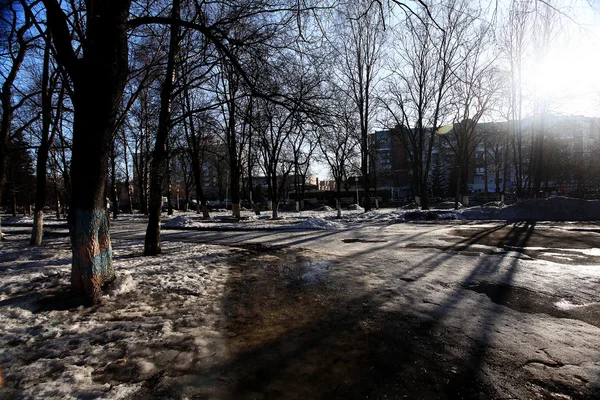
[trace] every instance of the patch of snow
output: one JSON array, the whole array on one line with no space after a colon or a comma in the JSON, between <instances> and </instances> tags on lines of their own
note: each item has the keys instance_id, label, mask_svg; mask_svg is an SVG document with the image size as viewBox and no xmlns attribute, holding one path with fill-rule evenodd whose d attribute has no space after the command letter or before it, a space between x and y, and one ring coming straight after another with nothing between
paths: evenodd
<instances>
[{"instance_id":1,"label":"patch of snow","mask_svg":"<svg viewBox=\"0 0 600 400\"><path fill-rule=\"evenodd\" d=\"M413 202L411 203L410 203L399 208L402 210L413 210L421 208L415 203Z\"/></svg>"},{"instance_id":2,"label":"patch of snow","mask_svg":"<svg viewBox=\"0 0 600 400\"><path fill-rule=\"evenodd\" d=\"M576 251L589 256L600 256L600 248L591 248L589 249L571 249L571 251Z\"/></svg>"},{"instance_id":3,"label":"patch of snow","mask_svg":"<svg viewBox=\"0 0 600 400\"><path fill-rule=\"evenodd\" d=\"M588 306L590 304L574 304L565 299L561 299L560 301L554 303L555 307L561 310L570 310Z\"/></svg>"},{"instance_id":4,"label":"patch of snow","mask_svg":"<svg viewBox=\"0 0 600 400\"><path fill-rule=\"evenodd\" d=\"M108 290L108 296L114 296L119 295L133 291L135 288L135 283L132 277L130 272L123 272L118 274L116 279L110 286Z\"/></svg>"},{"instance_id":5,"label":"patch of snow","mask_svg":"<svg viewBox=\"0 0 600 400\"><path fill-rule=\"evenodd\" d=\"M23 223L28 224L32 224L34 219L30 216L12 216L8 218L2 223L9 225L10 224L15 224L19 223L19 224Z\"/></svg>"},{"instance_id":6,"label":"patch of snow","mask_svg":"<svg viewBox=\"0 0 600 400\"><path fill-rule=\"evenodd\" d=\"M361 212L364 211L364 208L357 204L350 204L347 208L348 210L361 211Z\"/></svg>"},{"instance_id":7,"label":"patch of snow","mask_svg":"<svg viewBox=\"0 0 600 400\"><path fill-rule=\"evenodd\" d=\"M315 229L330 230L334 230L343 228L342 224L330 221L320 218L309 218L304 221L297 224L293 225L293 228L300 229Z\"/></svg>"},{"instance_id":8,"label":"patch of snow","mask_svg":"<svg viewBox=\"0 0 600 400\"><path fill-rule=\"evenodd\" d=\"M455 202L451 201L447 201L449 202L443 202L438 204L434 207L435 209L444 210L448 210L455 209ZM462 202L461 204L459 201L458 205L458 209L463 208Z\"/></svg>"},{"instance_id":9,"label":"patch of snow","mask_svg":"<svg viewBox=\"0 0 600 400\"><path fill-rule=\"evenodd\" d=\"M186 222L186 217L184 216L177 216L166 222L165 222L164 226L166 227L173 228L182 228L188 226Z\"/></svg>"}]
</instances>

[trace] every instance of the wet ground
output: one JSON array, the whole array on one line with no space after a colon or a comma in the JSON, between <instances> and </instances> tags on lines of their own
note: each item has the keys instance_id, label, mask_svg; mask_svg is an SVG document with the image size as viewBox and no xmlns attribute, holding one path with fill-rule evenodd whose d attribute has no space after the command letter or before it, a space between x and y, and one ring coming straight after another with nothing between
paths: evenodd
<instances>
[{"instance_id":1,"label":"wet ground","mask_svg":"<svg viewBox=\"0 0 600 400\"><path fill-rule=\"evenodd\" d=\"M144 338L136 349L119 344L118 338L130 332L108 333L105 353L94 376L97 383L140 382L140 388L128 397L134 399L160 398L307 399L600 399L600 228L593 224L538 224L529 223L435 224L378 225L338 231L240 232L165 231L163 238L172 245L163 257L174 256L188 245L203 243L229 247L233 251L203 275L210 283L205 292L172 297L151 293L151 283L138 295L172 321L170 340ZM124 312L141 299L126 294L110 306L114 324L139 317L137 310ZM113 238L122 241L140 240L143 226L115 224ZM154 367L146 370L128 360L145 359ZM149 329L147 336L152 336L152 315L140 322Z\"/></svg>"}]
</instances>

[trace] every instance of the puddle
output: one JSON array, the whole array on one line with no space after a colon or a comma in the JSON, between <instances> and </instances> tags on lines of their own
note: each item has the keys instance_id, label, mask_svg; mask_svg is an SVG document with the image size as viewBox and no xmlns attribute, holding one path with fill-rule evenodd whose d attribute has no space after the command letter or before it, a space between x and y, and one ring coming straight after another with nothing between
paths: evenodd
<instances>
[{"instance_id":1,"label":"puddle","mask_svg":"<svg viewBox=\"0 0 600 400\"><path fill-rule=\"evenodd\" d=\"M459 255L475 257L480 257L486 255L503 255L507 252L500 252L493 248L471 247L468 245L442 246L438 246L429 244L409 243L404 246L410 249L436 249L441 251L451 253L449 252L455 253Z\"/></svg>"},{"instance_id":2,"label":"puddle","mask_svg":"<svg viewBox=\"0 0 600 400\"><path fill-rule=\"evenodd\" d=\"M534 314L537 313L542 313L558 318L566 318L579 320L595 326L600 327L600 303L582 304L575 304L559 297L537 292L527 289L505 284L482 282L467 286L468 289L478 293L486 294L490 299L494 303L505 306L519 312Z\"/></svg>"},{"instance_id":3,"label":"puddle","mask_svg":"<svg viewBox=\"0 0 600 400\"><path fill-rule=\"evenodd\" d=\"M453 355L444 351L446 344L430 330L422 328L421 319L403 311L382 311L381 296L371 293L351 274L344 274L344 266L338 262L312 258L306 253L268 251L247 254L231 267L225 293L222 330L226 339L228 362L221 367L227 374L227 390L235 399L268 398L313 399L413 398L438 398L440 393L451 391L469 399L481 392L493 397L483 382L468 374L469 379L452 372L450 366L461 364Z\"/></svg>"},{"instance_id":4,"label":"puddle","mask_svg":"<svg viewBox=\"0 0 600 400\"><path fill-rule=\"evenodd\" d=\"M328 274L332 269L332 263L327 261L315 261L306 257L295 255L286 255L282 258L270 259L267 261L259 263L258 267L263 276L258 279L265 279L269 281L274 285L282 284L287 287L297 287L303 285L309 285L326 284L329 280Z\"/></svg>"}]
</instances>

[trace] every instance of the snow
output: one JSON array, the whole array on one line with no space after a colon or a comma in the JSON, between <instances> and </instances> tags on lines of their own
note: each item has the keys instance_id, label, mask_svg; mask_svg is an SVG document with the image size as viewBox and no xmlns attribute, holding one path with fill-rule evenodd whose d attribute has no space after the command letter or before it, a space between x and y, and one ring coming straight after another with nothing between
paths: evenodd
<instances>
[{"instance_id":1,"label":"snow","mask_svg":"<svg viewBox=\"0 0 600 400\"><path fill-rule=\"evenodd\" d=\"M565 299L561 299L560 301L554 303L555 307L561 310L571 310L579 308L584 308L594 304L596 303L580 304L574 304Z\"/></svg>"},{"instance_id":2,"label":"snow","mask_svg":"<svg viewBox=\"0 0 600 400\"><path fill-rule=\"evenodd\" d=\"M204 353L212 352L219 342L212 329L211 318L220 313L219 309L203 309L197 306L200 296L218 297L225 279L222 256L235 254L234 250L224 247L182 243L164 243L164 256L149 258L141 257L142 245L128 241L112 240L118 276L108 289L101 305L90 310L83 307L70 308L61 301L67 293L70 276L70 250L64 244L66 238L59 241L48 240L42 247L27 247L28 235L10 235L10 241L4 242L0 259L0 324L2 331L0 338L0 365L5 374L5 384L12 386L18 381L18 397L28 399L49 398L124 398L140 389L140 381L155 375L158 371L156 364L165 355L164 346L181 341L181 333L175 332L172 325L177 324L197 330L200 337L206 337ZM99 377L110 376L111 384ZM144 349L159 349L151 354Z\"/></svg>"},{"instance_id":3,"label":"snow","mask_svg":"<svg viewBox=\"0 0 600 400\"><path fill-rule=\"evenodd\" d=\"M321 218L309 218L304 221L292 226L296 229L313 229L334 230L343 228L342 224L331 221L325 220Z\"/></svg>"},{"instance_id":4,"label":"snow","mask_svg":"<svg viewBox=\"0 0 600 400\"><path fill-rule=\"evenodd\" d=\"M179 241L163 242L163 255L151 258L143 257L143 241L114 238L112 242L118 277L107 289L100 305L90 308L71 306L65 299L70 279L70 249L67 237L45 239L42 247L27 246L29 235L9 225L33 223L31 218L17 217L4 220L3 225L10 240L0 243L0 366L4 373L6 387L19 389L15 393L7 392L8 398L126 398L141 390L145 380L158 376L162 370L184 371L194 363L217 365L228 356L223 321L226 285L237 259L245 257L243 248ZM531 260L520 254L506 254L503 259L486 259L493 268L488 269L482 258L458 255L448 258L438 249L447 247L449 234L422 228L425 224L393 225L413 221L492 220L515 219L534 207L534 203L520 206L489 206L421 211L410 207L364 211L360 208L344 211L338 220L336 210L285 212L276 221L265 211L260 217L249 211L242 212L242 219L227 221L228 211L211 213L210 219L191 213L176 213L174 217L163 216L167 228L230 228L279 229L275 242L284 243L288 236L314 230L331 231L337 235L372 231L382 243L374 243L314 242L313 249L326 247L331 256L344 257L344 269L333 270L332 278L347 272L356 286L363 284L368 288L388 287L399 292L380 306L386 309L420 307L420 313L451 296L463 277L469 277L480 267L486 279L514 270L516 284L559 293L566 280L591 293L578 304L563 298L553 304L557 309L567 311L599 303L596 289L600 279L598 265L567 265L545 260ZM598 207L598 203L558 199L533 214L551 220L571 206L578 218L593 216L592 207ZM585 256L600 257L600 248L565 249L534 246L521 248L504 245L507 249L541 251L560 260L576 261ZM465 300L464 313L477 313L481 308L481 296ZM453 308L449 320L461 324L476 324L477 318L461 318L460 310ZM146 222L145 215L121 215L118 220L125 225ZM302 281L321 282L319 266L301 274ZM351 250L362 249L369 258L377 246L382 250L371 258L354 261ZM407 269L402 277L416 280L411 287L398 274L398 265ZM413 244L438 248L428 251L408 247ZM539 332L561 332L543 325ZM520 319L509 314L512 322L506 326L517 325ZM485 246L473 245L472 250L488 250ZM262 243L257 236L248 242ZM428 263L435 266L426 274ZM452 281L448 287L438 283ZM574 323L572 329L584 329ZM66 222L53 220L58 225Z\"/></svg>"},{"instance_id":5,"label":"snow","mask_svg":"<svg viewBox=\"0 0 600 400\"><path fill-rule=\"evenodd\" d=\"M108 296L112 296L121 295L133 291L135 288L135 283L132 276L130 272L124 272L118 275L114 282L112 282L108 290Z\"/></svg>"},{"instance_id":6,"label":"snow","mask_svg":"<svg viewBox=\"0 0 600 400\"><path fill-rule=\"evenodd\" d=\"M179 228L186 227L187 223L187 220L185 216L181 215L174 218L173 218L165 223L164 226L170 228Z\"/></svg>"},{"instance_id":7,"label":"snow","mask_svg":"<svg viewBox=\"0 0 600 400\"><path fill-rule=\"evenodd\" d=\"M348 206L348 210L360 211L364 211L364 208L357 204L352 204Z\"/></svg>"},{"instance_id":8,"label":"snow","mask_svg":"<svg viewBox=\"0 0 600 400\"><path fill-rule=\"evenodd\" d=\"M12 225L11 224L18 225L16 224L28 225L33 224L34 219L33 216L25 215L18 215L16 216L10 216L3 219L2 224ZM44 214L44 225L66 225L67 221L65 218L57 219L55 214Z\"/></svg>"}]
</instances>

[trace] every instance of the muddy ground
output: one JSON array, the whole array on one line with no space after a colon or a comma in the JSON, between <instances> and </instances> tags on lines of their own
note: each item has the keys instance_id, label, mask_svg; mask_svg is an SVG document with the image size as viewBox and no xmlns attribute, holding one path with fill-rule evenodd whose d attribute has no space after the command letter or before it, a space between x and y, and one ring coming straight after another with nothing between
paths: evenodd
<instances>
[{"instance_id":1,"label":"muddy ground","mask_svg":"<svg viewBox=\"0 0 600 400\"><path fill-rule=\"evenodd\" d=\"M137 290L106 301L95 309L63 311L70 322L105 317L100 343L72 342L73 351L85 352L89 346L100 349L90 375L100 389L87 391L87 397L107 396L119 385L132 385L126 399L232 398L241 399L600 399L600 226L592 224L423 223L419 224L385 224L334 231L205 232L165 231L163 237L170 246L162 258L176 257L185 247L207 245L224 249L202 274L207 283L203 291L172 294L153 288L152 273L137 283ZM30 343L12 343L14 359L23 364L38 357L52 358L53 340L75 340L67 332L57 337ZM115 248L143 237L143 224L124 223L113 227ZM31 303L36 314L64 306L60 285ZM18 397L28 381L5 366L6 382L5 395ZM117 261L139 257L135 251L115 257ZM168 264L176 278L178 265ZM18 304L4 299L0 307ZM57 375L67 367L55 364ZM130 330L132 320L140 326Z\"/></svg>"}]
</instances>

